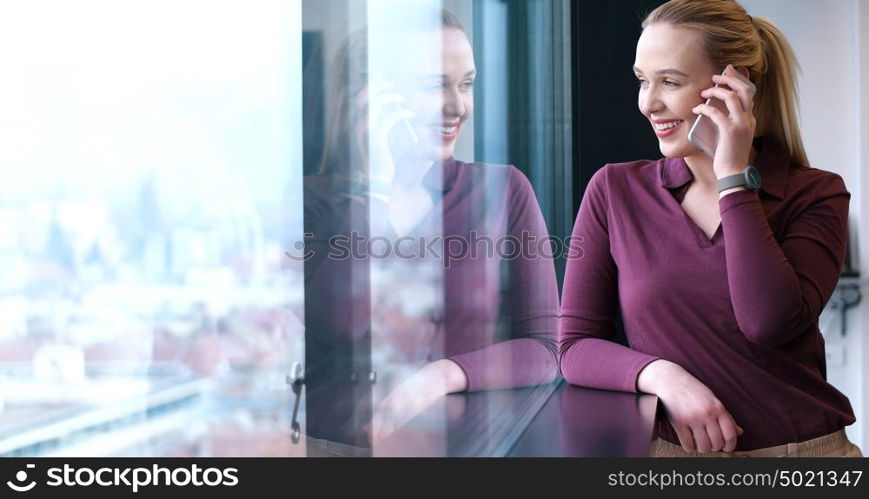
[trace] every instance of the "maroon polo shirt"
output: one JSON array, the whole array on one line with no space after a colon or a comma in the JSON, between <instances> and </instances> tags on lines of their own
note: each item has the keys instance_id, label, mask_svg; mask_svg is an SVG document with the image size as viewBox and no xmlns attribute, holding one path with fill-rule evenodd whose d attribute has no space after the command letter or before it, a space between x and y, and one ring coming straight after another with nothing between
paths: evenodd
<instances>
[{"instance_id":1,"label":"maroon polo shirt","mask_svg":"<svg viewBox=\"0 0 869 499\"><path fill-rule=\"evenodd\" d=\"M412 258L375 263L401 270L388 285L396 289L416 281L426 284L419 272L423 260L442 269L435 292L442 293L442 307L432 312L430 323L435 331L425 336L425 344L418 349L427 361L447 358L457 363L466 373L469 391L528 386L551 382L558 374L556 336L558 324L558 292L552 256L549 244L547 229L530 182L513 166L460 162L453 159L433 165L422 181L433 202L433 208L406 236L415 240L438 241L433 252L412 243L401 246ZM373 295L368 276L372 263L369 259L339 259L330 257L329 239L355 232L397 241L399 237L389 226L379 234L370 221L388 219L388 200L381 196L367 195L364 188L327 176L305 177L305 207L306 247L313 256L306 263L306 327L312 336L338 346L355 338L365 342L381 299ZM448 257L444 244L453 246L453 257ZM460 251L464 240L469 251ZM407 330L409 339L416 332Z\"/></svg>"},{"instance_id":2,"label":"maroon polo shirt","mask_svg":"<svg viewBox=\"0 0 869 499\"><path fill-rule=\"evenodd\" d=\"M772 141L764 140L756 164L764 182L760 192L738 191L720 199L721 225L710 240L680 206L693 175L682 158L605 165L590 181L574 228L575 243L582 250L568 260L564 287L559 351L563 376L573 384L611 390L636 391L637 374L651 361L661 358L677 363L711 389L746 432L738 438L737 451L802 441L830 433L856 421L848 399L826 381L824 342L817 319L836 286L845 254L849 196L841 177L832 173L795 164ZM614 319L619 308L630 348L609 341L614 333ZM657 432L663 439L679 443L671 424L661 418Z\"/></svg>"}]
</instances>

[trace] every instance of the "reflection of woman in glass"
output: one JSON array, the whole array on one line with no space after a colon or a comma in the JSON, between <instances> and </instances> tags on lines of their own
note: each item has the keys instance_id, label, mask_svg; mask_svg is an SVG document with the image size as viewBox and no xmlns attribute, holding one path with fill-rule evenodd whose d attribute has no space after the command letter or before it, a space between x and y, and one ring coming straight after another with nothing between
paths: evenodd
<instances>
[{"instance_id":1,"label":"reflection of woman in glass","mask_svg":"<svg viewBox=\"0 0 869 499\"><path fill-rule=\"evenodd\" d=\"M639 107L657 136L665 159L606 165L590 181L573 233L582 239L583 258L569 260L564 284L561 354L563 376L574 384L606 389L656 393L668 419L659 421L652 453L658 456L747 454L762 456L858 456L860 451L847 440L842 427L855 422L849 400L825 380L824 343L818 328L818 316L834 290L843 263L849 196L840 176L808 167L796 120L795 57L781 32L767 20L751 17L732 0L672 0L653 11L644 22L633 66L639 81ZM713 159L688 142L689 130L699 115L715 124L719 137ZM610 342L616 309L620 308L630 348ZM709 97L722 100L726 111L704 103ZM756 85L756 95L736 74L740 73ZM751 177L757 172L762 180L759 188Z\"/></svg>"},{"instance_id":2,"label":"reflection of woman in glass","mask_svg":"<svg viewBox=\"0 0 869 499\"><path fill-rule=\"evenodd\" d=\"M428 319L435 329L419 347L425 365L403 378L375 409L374 433L384 435L446 393L535 385L552 381L557 373L555 341L558 300L551 252L537 250L550 242L531 184L515 167L461 162L453 158L455 145L473 110L473 86L476 73L472 49L462 25L451 13L442 12L436 26L390 31L389 61L378 74L369 74L369 56L384 48L382 41L371 40L375 32L355 34L339 53L337 75L332 81L331 114L322 174L306 178L305 198L307 247L314 255L306 264L306 301L317 300L315 305L306 307L307 338L328 339L325 352L351 337L365 345L371 324L370 309L376 316L381 298L371 295L371 285L352 286L341 276L368 276L370 261L330 259L327 239L356 231L394 241L402 237L442 237L444 253L467 247L461 256L437 263L442 308ZM399 263L407 272L384 287L393 293L418 276L432 259L412 247L402 247L414 256ZM529 242L520 254L507 247L507 257L494 256L504 239ZM471 247L485 237L492 242ZM308 372L317 359L308 358Z\"/></svg>"}]
</instances>

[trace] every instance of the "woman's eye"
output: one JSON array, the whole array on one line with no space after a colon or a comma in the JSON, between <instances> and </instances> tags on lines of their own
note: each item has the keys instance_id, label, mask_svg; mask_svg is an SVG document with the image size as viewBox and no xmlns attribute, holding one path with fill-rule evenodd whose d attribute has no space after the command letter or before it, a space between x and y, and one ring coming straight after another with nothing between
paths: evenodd
<instances>
[{"instance_id":1,"label":"woman's eye","mask_svg":"<svg viewBox=\"0 0 869 499\"><path fill-rule=\"evenodd\" d=\"M444 84L440 79L422 79L416 82L416 89L421 90L433 90L442 88Z\"/></svg>"},{"instance_id":2,"label":"woman's eye","mask_svg":"<svg viewBox=\"0 0 869 499\"><path fill-rule=\"evenodd\" d=\"M679 82L672 80L663 80L663 86L674 87L678 87L682 85ZM638 78L638 85L642 88L648 87L649 83L646 79Z\"/></svg>"},{"instance_id":3,"label":"woman's eye","mask_svg":"<svg viewBox=\"0 0 869 499\"><path fill-rule=\"evenodd\" d=\"M462 88L469 89L473 87L474 83L473 81L465 81L467 82L463 82L461 85Z\"/></svg>"}]
</instances>

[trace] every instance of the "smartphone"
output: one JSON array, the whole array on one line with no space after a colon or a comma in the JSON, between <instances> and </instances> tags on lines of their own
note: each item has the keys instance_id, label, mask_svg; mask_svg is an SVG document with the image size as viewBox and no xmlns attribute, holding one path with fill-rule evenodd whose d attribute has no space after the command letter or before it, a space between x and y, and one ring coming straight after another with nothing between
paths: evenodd
<instances>
[{"instance_id":1,"label":"smartphone","mask_svg":"<svg viewBox=\"0 0 869 499\"><path fill-rule=\"evenodd\" d=\"M399 147L413 147L419 144L419 138L408 120L400 120L389 132L389 138L391 143ZM373 80L372 86L376 88L384 87L394 89L396 84L378 74ZM388 111L399 111L405 108L402 105L393 103L388 105L389 107Z\"/></svg>"},{"instance_id":2,"label":"smartphone","mask_svg":"<svg viewBox=\"0 0 869 499\"><path fill-rule=\"evenodd\" d=\"M419 140L417 135L412 126L408 120L401 120L393 129L391 133L398 136L393 139L396 140L403 141L413 146L418 145Z\"/></svg>"},{"instance_id":3,"label":"smartphone","mask_svg":"<svg viewBox=\"0 0 869 499\"><path fill-rule=\"evenodd\" d=\"M713 121L704 115L699 115L696 119L689 131L688 138L689 142L708 156L714 158L718 140L718 130ZM729 112L724 101L714 97L710 97L706 102L707 105L712 105L724 113L729 115ZM753 97L756 92L756 86L743 75L737 72L737 77L749 86ZM715 87L720 86L716 83Z\"/></svg>"}]
</instances>

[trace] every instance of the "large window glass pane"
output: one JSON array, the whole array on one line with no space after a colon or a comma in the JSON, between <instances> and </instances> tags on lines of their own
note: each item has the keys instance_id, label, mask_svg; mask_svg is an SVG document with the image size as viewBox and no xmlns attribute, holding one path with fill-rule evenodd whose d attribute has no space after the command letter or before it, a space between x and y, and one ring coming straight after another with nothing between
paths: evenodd
<instances>
[{"instance_id":1,"label":"large window glass pane","mask_svg":"<svg viewBox=\"0 0 869 499\"><path fill-rule=\"evenodd\" d=\"M471 455L504 453L551 390L557 375L555 336L558 300L553 245L548 232L555 203L540 209L538 195L550 202L560 170L569 129L569 98L563 69L554 77L550 58L553 37L535 42L568 5L560 2L550 9L531 8L537 2L423 2L331 0L304 3L304 28L310 56L305 75L306 125L306 135L305 236L310 257L306 262L306 355L305 378L308 455ZM504 46L509 31L520 41L518 46ZM501 66L517 53L517 66ZM557 33L568 34L564 20Z\"/></svg>"}]
</instances>

